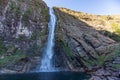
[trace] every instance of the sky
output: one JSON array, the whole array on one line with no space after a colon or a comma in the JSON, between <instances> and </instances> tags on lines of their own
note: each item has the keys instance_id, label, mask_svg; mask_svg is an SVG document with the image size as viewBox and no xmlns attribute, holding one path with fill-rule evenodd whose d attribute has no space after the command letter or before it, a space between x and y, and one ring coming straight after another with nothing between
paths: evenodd
<instances>
[{"instance_id":1,"label":"sky","mask_svg":"<svg viewBox=\"0 0 120 80\"><path fill-rule=\"evenodd\" d=\"M57 6L62 7L68 8L73 10L82 12L96 14L103 15L116 14L120 14L120 0L42 0L46 2L49 7Z\"/></svg>"}]
</instances>

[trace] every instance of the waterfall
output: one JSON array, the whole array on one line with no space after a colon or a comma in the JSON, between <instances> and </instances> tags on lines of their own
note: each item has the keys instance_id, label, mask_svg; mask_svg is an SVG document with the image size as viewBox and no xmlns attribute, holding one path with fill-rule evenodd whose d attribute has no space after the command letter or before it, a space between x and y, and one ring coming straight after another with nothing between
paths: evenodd
<instances>
[{"instance_id":1,"label":"waterfall","mask_svg":"<svg viewBox=\"0 0 120 80\"><path fill-rule=\"evenodd\" d=\"M54 45L54 33L56 21L56 17L52 8L49 8L49 10L50 20L48 25L49 31L48 40L47 44L46 49L41 62L40 71L53 71L54 69L52 63L52 58L54 53L53 49Z\"/></svg>"}]
</instances>

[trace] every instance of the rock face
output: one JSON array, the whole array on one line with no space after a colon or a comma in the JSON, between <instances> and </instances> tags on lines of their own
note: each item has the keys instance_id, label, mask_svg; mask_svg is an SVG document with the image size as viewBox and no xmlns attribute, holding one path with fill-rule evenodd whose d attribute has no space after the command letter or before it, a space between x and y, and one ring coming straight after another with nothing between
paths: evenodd
<instances>
[{"instance_id":1,"label":"rock face","mask_svg":"<svg viewBox=\"0 0 120 80\"><path fill-rule=\"evenodd\" d=\"M59 8L55 7L54 9L57 17L57 21L56 36L56 44L55 44L58 51L60 49L64 50L60 53L59 51L59 54L62 54L66 56L66 59L69 61L66 61L66 64L68 64L69 69L77 71L94 72L100 69L101 68L105 68L105 70L111 67L111 68L115 65L110 63L117 59L116 58L115 56L119 57L120 56L119 53L119 45L117 42L102 34L92 26L88 24L88 23L81 20L77 18L76 19L76 15L74 11L71 11L67 9L63 8ZM97 77L97 79L90 79L93 80L104 80L99 78L101 77ZM115 72L117 72L120 68L118 68ZM74 12L74 14L72 14L72 12ZM70 15L69 12L71 12L71 13ZM113 73L115 73L114 72L112 69ZM112 66L107 66L110 65ZM77 16L79 16L78 14ZM119 63L118 65L120 65ZM57 52L56 53L57 55Z\"/></svg>"},{"instance_id":2,"label":"rock face","mask_svg":"<svg viewBox=\"0 0 120 80\"><path fill-rule=\"evenodd\" d=\"M5 0L1 0L0 3L0 66L2 70L3 66L5 68L13 70L15 70L15 72L26 72L35 67L35 62L37 64L34 59L39 59L33 57L40 55L46 43L47 33L47 26L49 19L48 7L47 6L42 0ZM25 68L29 68L30 69L25 69ZM31 66L31 67L29 66L30 64ZM33 65L34 63L34 66L31 65ZM6 70L8 71L10 70Z\"/></svg>"}]
</instances>

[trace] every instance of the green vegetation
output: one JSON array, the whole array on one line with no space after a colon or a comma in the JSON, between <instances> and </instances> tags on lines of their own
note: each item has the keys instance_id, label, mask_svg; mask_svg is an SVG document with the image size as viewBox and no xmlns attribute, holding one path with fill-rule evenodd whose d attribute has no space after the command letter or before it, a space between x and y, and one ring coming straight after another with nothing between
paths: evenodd
<instances>
[{"instance_id":1,"label":"green vegetation","mask_svg":"<svg viewBox=\"0 0 120 80\"><path fill-rule=\"evenodd\" d=\"M113 29L115 34L120 35L120 25L117 23L112 23L111 26L112 24L112 29Z\"/></svg>"},{"instance_id":2,"label":"green vegetation","mask_svg":"<svg viewBox=\"0 0 120 80\"><path fill-rule=\"evenodd\" d=\"M6 49L2 39L0 37L0 55L5 53L6 51Z\"/></svg>"},{"instance_id":3,"label":"green vegetation","mask_svg":"<svg viewBox=\"0 0 120 80\"><path fill-rule=\"evenodd\" d=\"M30 39L31 40L36 40L38 35L37 32L33 32L35 33L32 33L32 35Z\"/></svg>"},{"instance_id":4,"label":"green vegetation","mask_svg":"<svg viewBox=\"0 0 120 80\"><path fill-rule=\"evenodd\" d=\"M91 67L96 67L94 66L99 67L103 66L103 64L104 64L107 59L108 61L107 55L103 55L96 57L96 59L88 60L88 59L83 61L86 66Z\"/></svg>"},{"instance_id":5,"label":"green vegetation","mask_svg":"<svg viewBox=\"0 0 120 80\"><path fill-rule=\"evenodd\" d=\"M110 34L109 33L109 37L115 40L115 41L120 42L120 24L116 23L112 23L111 25L114 32Z\"/></svg>"},{"instance_id":6,"label":"green vegetation","mask_svg":"<svg viewBox=\"0 0 120 80\"><path fill-rule=\"evenodd\" d=\"M113 68L119 70L120 68L120 64L116 64L112 65Z\"/></svg>"},{"instance_id":7,"label":"green vegetation","mask_svg":"<svg viewBox=\"0 0 120 80\"><path fill-rule=\"evenodd\" d=\"M28 19L29 19L32 12L32 9L30 8L28 8L26 12L25 10L25 13L23 15L23 19L24 21L28 21Z\"/></svg>"},{"instance_id":8,"label":"green vegetation","mask_svg":"<svg viewBox=\"0 0 120 80\"><path fill-rule=\"evenodd\" d=\"M46 9L42 9L41 12L43 14L47 14L48 10Z\"/></svg>"},{"instance_id":9,"label":"green vegetation","mask_svg":"<svg viewBox=\"0 0 120 80\"><path fill-rule=\"evenodd\" d=\"M17 41L24 41L25 39L25 37L23 36L19 36L17 39Z\"/></svg>"},{"instance_id":10,"label":"green vegetation","mask_svg":"<svg viewBox=\"0 0 120 80\"><path fill-rule=\"evenodd\" d=\"M40 51L40 46L37 45L37 43L34 43L34 44L30 46L30 47L27 51L27 53L30 53L26 55L30 57L33 56L31 57L38 55L39 55Z\"/></svg>"},{"instance_id":11,"label":"green vegetation","mask_svg":"<svg viewBox=\"0 0 120 80\"><path fill-rule=\"evenodd\" d=\"M25 57L25 53L24 55L23 52L21 50L17 50L16 52L12 54L7 56L8 55L3 55L3 58L0 59L0 66L5 66L9 64L14 64L21 59Z\"/></svg>"},{"instance_id":12,"label":"green vegetation","mask_svg":"<svg viewBox=\"0 0 120 80\"><path fill-rule=\"evenodd\" d=\"M20 16L22 13L19 6L16 6L14 2L11 2L10 7L10 11L14 12L16 17L19 18L20 18Z\"/></svg>"},{"instance_id":13,"label":"green vegetation","mask_svg":"<svg viewBox=\"0 0 120 80\"><path fill-rule=\"evenodd\" d=\"M15 10L16 15L20 16L21 12L20 7L16 7L14 8Z\"/></svg>"},{"instance_id":14,"label":"green vegetation","mask_svg":"<svg viewBox=\"0 0 120 80\"><path fill-rule=\"evenodd\" d=\"M38 3L35 3L35 7L38 8L40 7Z\"/></svg>"},{"instance_id":15,"label":"green vegetation","mask_svg":"<svg viewBox=\"0 0 120 80\"><path fill-rule=\"evenodd\" d=\"M106 61L108 61L114 59L119 55L120 55L120 52L118 48L116 48L116 49L113 53L109 54L104 54L96 57L96 59L90 60L86 59L88 60L83 60L83 62L86 66L91 67L98 67L98 68L104 65Z\"/></svg>"},{"instance_id":16,"label":"green vegetation","mask_svg":"<svg viewBox=\"0 0 120 80\"><path fill-rule=\"evenodd\" d=\"M68 57L69 58L73 57L72 56L72 52L68 45L62 41L61 40L62 46L62 47L64 51Z\"/></svg>"},{"instance_id":17,"label":"green vegetation","mask_svg":"<svg viewBox=\"0 0 120 80\"><path fill-rule=\"evenodd\" d=\"M11 2L10 6L10 10L13 11L14 11L14 10L16 7L14 3L15 2Z\"/></svg>"},{"instance_id":18,"label":"green vegetation","mask_svg":"<svg viewBox=\"0 0 120 80\"><path fill-rule=\"evenodd\" d=\"M49 19L48 14L48 10L46 9L41 9L41 13L45 20L48 21L48 17Z\"/></svg>"}]
</instances>

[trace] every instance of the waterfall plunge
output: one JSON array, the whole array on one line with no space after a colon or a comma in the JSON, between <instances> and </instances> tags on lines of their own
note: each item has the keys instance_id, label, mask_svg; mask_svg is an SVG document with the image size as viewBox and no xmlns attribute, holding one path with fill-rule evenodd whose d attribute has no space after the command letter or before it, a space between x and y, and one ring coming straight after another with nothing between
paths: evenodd
<instances>
[{"instance_id":1,"label":"waterfall plunge","mask_svg":"<svg viewBox=\"0 0 120 80\"><path fill-rule=\"evenodd\" d=\"M52 58L54 53L53 49L54 45L54 34L56 21L56 17L52 8L49 8L50 20L48 25L49 31L48 39L47 46L45 52L41 61L40 71L47 71L48 72L49 71L53 71L54 69L52 63Z\"/></svg>"}]
</instances>

